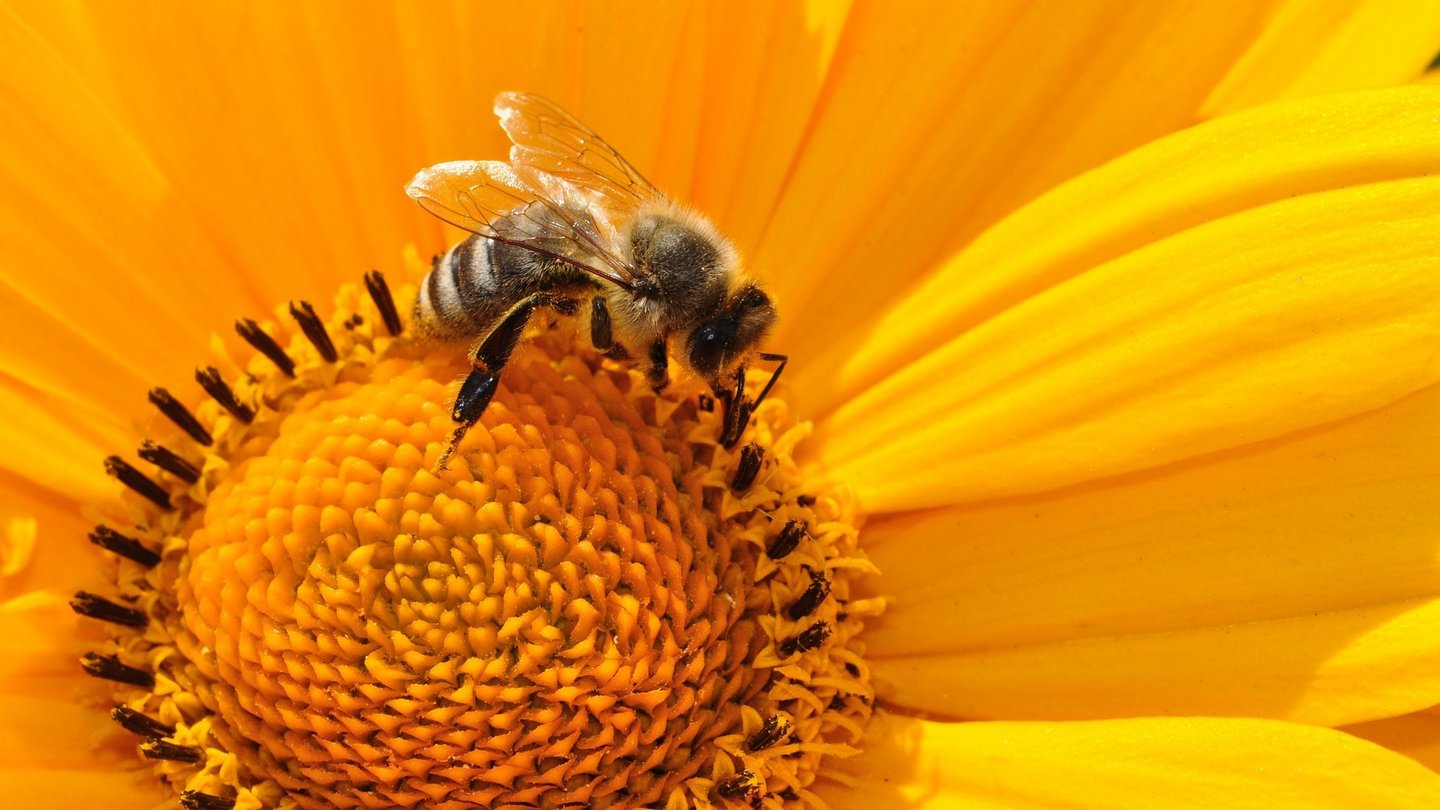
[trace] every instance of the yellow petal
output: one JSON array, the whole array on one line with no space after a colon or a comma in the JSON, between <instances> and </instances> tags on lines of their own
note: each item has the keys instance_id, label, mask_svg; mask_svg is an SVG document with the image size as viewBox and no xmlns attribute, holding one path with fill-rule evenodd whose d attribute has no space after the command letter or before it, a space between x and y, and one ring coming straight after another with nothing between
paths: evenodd
<instances>
[{"instance_id":1,"label":"yellow petal","mask_svg":"<svg viewBox=\"0 0 1440 810\"><path fill-rule=\"evenodd\" d=\"M882 573L871 586L892 602L867 639L876 677L891 684L890 700L947 716L1033 719L1195 714L1275 717L1329 725L1393 716L1440 703L1440 641L1431 624L1440 616L1440 554L1440 387L1433 387L1380 411L1293 437L1193 462L1051 494L876 520L865 528L868 552Z\"/></svg>"},{"instance_id":2,"label":"yellow petal","mask_svg":"<svg viewBox=\"0 0 1440 810\"><path fill-rule=\"evenodd\" d=\"M1203 115L1212 116L1264 102L1345 90L1398 84L1420 75L1433 58L1440 35L1440 20L1434 3L1423 0L1390 0L1352 4L1324 3L1311 0L1290 0L1274 9L1266 29L1209 97L1202 109Z\"/></svg>"},{"instance_id":3,"label":"yellow petal","mask_svg":"<svg viewBox=\"0 0 1440 810\"><path fill-rule=\"evenodd\" d=\"M1440 801L1440 777L1406 758L1339 732L1273 721L1196 718L1123 720L1076 723L936 723L879 712L867 728L861 755L834 766L832 779L819 783L816 791L836 810L915 806L930 808L1156 808L1183 807L1430 808Z\"/></svg>"},{"instance_id":4,"label":"yellow petal","mask_svg":"<svg viewBox=\"0 0 1440 810\"><path fill-rule=\"evenodd\" d=\"M855 482L869 511L912 509L1053 489L1216 452L1378 408L1440 379L1440 181L1429 175L1440 163L1439 88L1413 87L1266 108L1216 121L1149 146L1063 187L1005 222L946 267L940 281L884 317L881 335L849 363L851 383L877 378L817 426L821 453L836 477Z\"/></svg>"},{"instance_id":5,"label":"yellow petal","mask_svg":"<svg viewBox=\"0 0 1440 810\"><path fill-rule=\"evenodd\" d=\"M1326 91L1415 76L1433 54L1440 9L1430 5L1390 19L1359 2L1189 4L1184 2L1021 4L1002 2L858 3L852 12L784 194L753 261L775 289L784 315L776 341L804 367L811 355L876 335L871 323L888 302L934 272L936 261L1027 201L1070 178L1163 135L1194 124L1222 81L1251 103L1276 90L1294 93ZM1263 70L1283 71L1292 87L1265 87ZM793 390L805 397L828 377L818 372Z\"/></svg>"},{"instance_id":6,"label":"yellow petal","mask_svg":"<svg viewBox=\"0 0 1440 810\"><path fill-rule=\"evenodd\" d=\"M1440 770L1440 708L1431 707L1424 710L1400 716L1346 726L1341 730L1406 755L1420 762L1433 770Z\"/></svg>"}]
</instances>

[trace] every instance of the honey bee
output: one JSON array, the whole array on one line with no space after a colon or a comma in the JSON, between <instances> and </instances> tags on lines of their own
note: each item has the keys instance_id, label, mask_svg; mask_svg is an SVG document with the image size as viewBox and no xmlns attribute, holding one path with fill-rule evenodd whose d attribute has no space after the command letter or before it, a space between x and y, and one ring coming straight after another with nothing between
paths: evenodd
<instances>
[{"instance_id":1,"label":"honey bee","mask_svg":"<svg viewBox=\"0 0 1440 810\"><path fill-rule=\"evenodd\" d=\"M736 250L707 219L670 201L600 137L552 102L533 95L509 92L498 95L493 109L512 144L508 161L453 161L422 169L408 185L406 193L437 218L473 233L437 259L416 296L415 319L422 334L438 339L471 341L472 370L461 384L451 415L458 426L438 465L442 468L464 434L477 421L496 392L502 372L536 309L546 308L562 315L587 314L591 344L608 356L642 366L648 382L658 391L667 385L672 344L682 366L706 382L724 405L721 444L734 446L754 410L773 386L789 358L756 350L776 322L777 312L768 294L744 273ZM779 365L753 403L744 394L746 364L756 357Z\"/></svg>"}]
</instances>

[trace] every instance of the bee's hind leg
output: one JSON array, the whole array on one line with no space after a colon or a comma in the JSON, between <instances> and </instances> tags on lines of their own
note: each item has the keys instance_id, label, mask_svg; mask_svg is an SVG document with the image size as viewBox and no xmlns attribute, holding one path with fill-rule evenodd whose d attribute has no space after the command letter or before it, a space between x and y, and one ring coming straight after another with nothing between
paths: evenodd
<instances>
[{"instance_id":1,"label":"bee's hind leg","mask_svg":"<svg viewBox=\"0 0 1440 810\"><path fill-rule=\"evenodd\" d=\"M544 296L533 296L514 307L483 341L478 344L472 354L472 370L462 383L452 410L452 418L457 424L450 441L437 463L436 472L442 471L464 435L479 419L498 389L500 375L517 345L534 310L548 301Z\"/></svg>"}]
</instances>

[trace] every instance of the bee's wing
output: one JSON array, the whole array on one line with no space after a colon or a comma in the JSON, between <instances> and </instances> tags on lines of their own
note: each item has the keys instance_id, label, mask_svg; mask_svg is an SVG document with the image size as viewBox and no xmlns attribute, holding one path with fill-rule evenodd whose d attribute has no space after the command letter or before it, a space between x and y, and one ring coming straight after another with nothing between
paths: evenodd
<instances>
[{"instance_id":1,"label":"bee's wing","mask_svg":"<svg viewBox=\"0 0 1440 810\"><path fill-rule=\"evenodd\" d=\"M567 200L558 203L516 173L509 164L495 161L452 161L420 170L405 191L430 213L451 224L487 238L544 253L627 290L634 290L634 269L607 247L614 240L607 223L566 207Z\"/></svg>"},{"instance_id":2,"label":"bee's wing","mask_svg":"<svg viewBox=\"0 0 1440 810\"><path fill-rule=\"evenodd\" d=\"M557 179L584 192L590 203L610 219L629 216L646 203L663 199L663 195L617 152L586 126L555 104L541 97L522 93L506 92L497 97L494 108L501 126L514 144L510 152L511 163L522 173L532 170Z\"/></svg>"}]
</instances>

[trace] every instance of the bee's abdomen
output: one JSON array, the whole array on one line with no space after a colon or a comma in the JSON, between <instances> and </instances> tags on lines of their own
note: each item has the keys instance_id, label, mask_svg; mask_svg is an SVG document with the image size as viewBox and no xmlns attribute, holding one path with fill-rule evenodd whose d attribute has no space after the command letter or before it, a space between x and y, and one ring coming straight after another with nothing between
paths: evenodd
<instances>
[{"instance_id":1,"label":"bee's abdomen","mask_svg":"<svg viewBox=\"0 0 1440 810\"><path fill-rule=\"evenodd\" d=\"M472 236L454 246L439 259L421 284L415 306L416 320L424 332L439 338L458 338L473 337L486 333L499 313L506 311L505 302L498 300L498 286L493 261L493 241L477 235Z\"/></svg>"}]
</instances>

